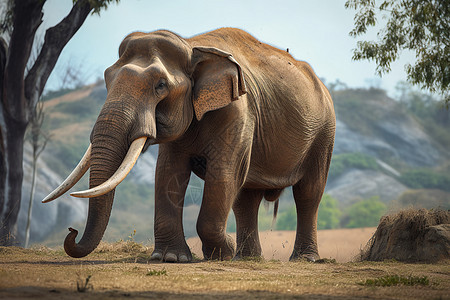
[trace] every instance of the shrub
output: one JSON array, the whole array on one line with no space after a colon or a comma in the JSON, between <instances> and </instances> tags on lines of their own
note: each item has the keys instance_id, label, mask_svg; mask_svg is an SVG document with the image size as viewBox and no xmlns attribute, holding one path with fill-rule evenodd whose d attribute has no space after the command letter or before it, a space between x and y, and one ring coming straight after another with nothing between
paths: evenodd
<instances>
[{"instance_id":1,"label":"shrub","mask_svg":"<svg viewBox=\"0 0 450 300\"><path fill-rule=\"evenodd\" d=\"M442 174L437 173L431 170L422 169L420 170L415 170L409 171L402 173L399 179L401 182L411 188L418 189L424 188L433 189L439 189L447 191L450 191L450 176Z\"/></svg>"},{"instance_id":2,"label":"shrub","mask_svg":"<svg viewBox=\"0 0 450 300\"><path fill-rule=\"evenodd\" d=\"M318 219L317 225L319 230L326 229L334 229L339 227L341 214L342 214L338 207L338 203L336 199L325 193L321 201L319 208Z\"/></svg>"},{"instance_id":3,"label":"shrub","mask_svg":"<svg viewBox=\"0 0 450 300\"><path fill-rule=\"evenodd\" d=\"M351 228L372 227L378 225L380 219L386 210L386 205L377 199L379 197L372 197L372 198L361 201L354 204L349 208L348 213L348 222L344 227Z\"/></svg>"},{"instance_id":4,"label":"shrub","mask_svg":"<svg viewBox=\"0 0 450 300\"><path fill-rule=\"evenodd\" d=\"M343 174L346 170L354 168L357 169L362 169L379 170L380 168L377 163L375 158L365 154L361 153L342 153L344 154L333 155L330 167L329 174L330 179L334 179L338 177Z\"/></svg>"},{"instance_id":5,"label":"shrub","mask_svg":"<svg viewBox=\"0 0 450 300\"><path fill-rule=\"evenodd\" d=\"M317 224L319 229L333 229L338 227L340 223L341 212L338 207L337 200L333 198L328 194L324 194L324 195L319 206L318 220ZM297 226L297 217L296 208L293 204L289 209L279 214L277 221L276 228L279 230L296 230Z\"/></svg>"},{"instance_id":6,"label":"shrub","mask_svg":"<svg viewBox=\"0 0 450 300\"><path fill-rule=\"evenodd\" d=\"M276 225L277 230L296 230L297 222L297 218L296 209L295 205L292 205L289 209L279 214Z\"/></svg>"}]
</instances>

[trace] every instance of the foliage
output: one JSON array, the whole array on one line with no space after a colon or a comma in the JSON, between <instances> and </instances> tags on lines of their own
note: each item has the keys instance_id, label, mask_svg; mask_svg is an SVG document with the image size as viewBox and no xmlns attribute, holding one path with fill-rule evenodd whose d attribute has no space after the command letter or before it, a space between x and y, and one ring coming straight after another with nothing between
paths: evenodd
<instances>
[{"instance_id":1,"label":"foliage","mask_svg":"<svg viewBox=\"0 0 450 300\"><path fill-rule=\"evenodd\" d=\"M405 285L409 286L420 285L425 285L425 286L430 284L429 280L427 276L416 276L408 275L410 276L396 275L385 275L385 276L372 279L368 279L364 282L359 284L366 286L380 286L384 287L388 286Z\"/></svg>"},{"instance_id":2,"label":"foliage","mask_svg":"<svg viewBox=\"0 0 450 300\"><path fill-rule=\"evenodd\" d=\"M327 194L324 194L320 203L319 208L317 225L319 230L326 229L334 229L339 226L340 222L341 211L339 210L337 200ZM295 205L292 205L290 208L279 214L276 226L277 230L296 230L297 224L297 215Z\"/></svg>"},{"instance_id":3,"label":"foliage","mask_svg":"<svg viewBox=\"0 0 450 300\"><path fill-rule=\"evenodd\" d=\"M371 197L371 198L364 200L358 202L350 206L347 213L348 217L348 221L345 225L346 228L351 228L372 227L377 226L381 217L386 211L386 205L382 202L378 200L378 197Z\"/></svg>"},{"instance_id":4,"label":"foliage","mask_svg":"<svg viewBox=\"0 0 450 300\"><path fill-rule=\"evenodd\" d=\"M111 2L119 3L121 1L119 0L73 0L73 2L74 4L79 1L88 1L93 11L92 13L94 14L94 13L99 15L102 8L104 8L106 9Z\"/></svg>"},{"instance_id":5,"label":"foliage","mask_svg":"<svg viewBox=\"0 0 450 300\"><path fill-rule=\"evenodd\" d=\"M279 215L277 219L276 228L278 230L296 230L297 226L297 216L296 209L295 205L292 205L289 209L279 214Z\"/></svg>"},{"instance_id":6,"label":"foliage","mask_svg":"<svg viewBox=\"0 0 450 300\"><path fill-rule=\"evenodd\" d=\"M418 189L424 188L433 189L439 189L444 190L450 192L450 176L442 174L437 173L434 171L426 169L421 169L417 170L414 170L403 172L400 177L399 180L406 185L411 188Z\"/></svg>"},{"instance_id":7,"label":"foliage","mask_svg":"<svg viewBox=\"0 0 450 300\"><path fill-rule=\"evenodd\" d=\"M444 98L446 102L450 102L449 86L450 82L450 7L447 0L386 0L382 1L368 0L347 0L345 7L357 10L355 17L355 27L349 34L354 37L366 34L369 28L375 26L377 22L376 14L382 14L387 20L386 26L378 33L379 41L359 41L353 55L353 60L374 60L377 65L376 71L380 76L391 71L391 63L397 60L403 50L410 50L414 52L417 60L414 65L406 64L406 70L408 77L408 81L432 92L439 92Z\"/></svg>"},{"instance_id":8,"label":"foliage","mask_svg":"<svg viewBox=\"0 0 450 300\"><path fill-rule=\"evenodd\" d=\"M340 222L340 218L342 214L338 207L338 201L332 197L328 194L324 194L320 203L319 208L318 218L317 225L319 230L326 229L334 229L339 227Z\"/></svg>"},{"instance_id":9,"label":"foliage","mask_svg":"<svg viewBox=\"0 0 450 300\"><path fill-rule=\"evenodd\" d=\"M343 153L341 154L333 155L330 167L329 174L329 179L334 179L338 177L343 174L346 170L354 168L356 169L360 169L379 170L380 168L374 158L368 155L361 153Z\"/></svg>"}]
</instances>

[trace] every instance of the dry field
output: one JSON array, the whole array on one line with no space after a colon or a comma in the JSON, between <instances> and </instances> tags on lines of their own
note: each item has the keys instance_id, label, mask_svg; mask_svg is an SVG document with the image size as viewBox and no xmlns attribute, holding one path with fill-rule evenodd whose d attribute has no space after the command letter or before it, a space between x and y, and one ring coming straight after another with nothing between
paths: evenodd
<instances>
[{"instance_id":1,"label":"dry field","mask_svg":"<svg viewBox=\"0 0 450 300\"><path fill-rule=\"evenodd\" d=\"M340 229L336 230L322 230L318 231L318 236L319 250L321 258L330 258L334 259L338 262L347 262L352 261L357 257L361 250L366 244L376 230L376 226L372 228ZM295 238L295 231L265 231L260 233L260 240L264 258L267 260L273 260L288 261L293 249ZM186 241L191 249L198 257L202 257L201 244L199 238L191 238ZM234 239L236 235L230 234Z\"/></svg>"},{"instance_id":2,"label":"dry field","mask_svg":"<svg viewBox=\"0 0 450 300\"><path fill-rule=\"evenodd\" d=\"M292 233L269 232L260 234L266 260L258 261L247 260L234 262L198 261L188 264L166 264L148 261L152 249L130 241L120 242L113 244L101 244L94 253L83 259L74 259L67 257L62 249L35 248L30 250L14 247L0 247L0 299L28 299L35 298L58 299L101 299L118 298L155 299L279 299L283 298L302 299L450 299L450 261L437 264L407 264L393 261L377 262L332 262L327 260L323 263L293 262L286 262L293 242ZM364 235L369 236L372 229L355 230L323 231L319 236L322 257L336 258L341 257L337 261L347 261L350 256L343 252L347 251L358 251L362 243L345 246L347 241ZM422 284L386 286L365 285L366 280L381 278L392 275L397 275L407 278L427 278ZM283 252L279 248L288 250Z\"/></svg>"}]
</instances>

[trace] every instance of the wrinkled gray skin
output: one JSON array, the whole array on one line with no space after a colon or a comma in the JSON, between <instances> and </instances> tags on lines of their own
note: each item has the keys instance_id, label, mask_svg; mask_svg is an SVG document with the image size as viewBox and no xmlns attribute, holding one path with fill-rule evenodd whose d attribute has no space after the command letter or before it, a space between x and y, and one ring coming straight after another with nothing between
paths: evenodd
<instances>
[{"instance_id":1,"label":"wrinkled gray skin","mask_svg":"<svg viewBox=\"0 0 450 300\"><path fill-rule=\"evenodd\" d=\"M120 164L132 141L140 137L148 137L146 145L160 144L156 173L155 218L155 248L152 259L185 262L192 260L192 255L185 241L182 222L184 197L191 171L205 181L203 198L197 224L197 230L203 245L205 259L227 259L261 255L257 224L258 209L262 198L275 201L284 188L292 185L297 211L297 233L291 259L304 258L315 261L318 257L316 221L319 203L325 187L334 140L335 128L335 117L331 96L307 63L294 60L290 54L260 42L245 32L237 29L226 28L185 39L167 31L129 34L120 45L118 61L104 72L108 95L91 135L92 150L90 186L95 187L111 176ZM90 199L88 221L80 243L75 243L76 232L70 232L65 241L66 252L73 257L82 257L93 251L100 241L108 223L115 191ZM227 218L232 208L236 217L237 229L237 247L225 231Z\"/></svg>"}]
</instances>

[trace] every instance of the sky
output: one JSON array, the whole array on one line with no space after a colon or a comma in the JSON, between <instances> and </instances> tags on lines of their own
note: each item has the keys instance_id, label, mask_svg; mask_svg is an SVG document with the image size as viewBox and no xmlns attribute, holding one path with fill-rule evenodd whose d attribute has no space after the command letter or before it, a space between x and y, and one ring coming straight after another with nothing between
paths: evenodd
<instances>
[{"instance_id":1,"label":"sky","mask_svg":"<svg viewBox=\"0 0 450 300\"><path fill-rule=\"evenodd\" d=\"M58 89L61 85L61 77L68 65L80 69L87 84L103 77L103 71L117 60L119 44L127 34L136 31L150 32L159 29L170 30L186 38L222 27L235 27L245 30L261 41L282 49L287 49L296 59L308 62L313 68L318 76L328 83L334 82L338 79L353 88L374 86L388 90L389 94L394 95L397 82L406 80L404 64L414 62L412 55L401 56L399 61L392 65L392 71L381 78L375 74L375 62L352 62L352 52L359 39L376 40L376 30L372 30L368 35L358 39L348 36L353 27L355 11L344 8L345 0L276 0L169 0L165 1L145 0L123 0L118 4L112 4L98 15L90 15L80 29L65 47L47 84L46 90ZM43 38L45 29L55 25L70 11L72 0L48 0L44 7L44 22L38 32Z\"/></svg>"}]
</instances>

